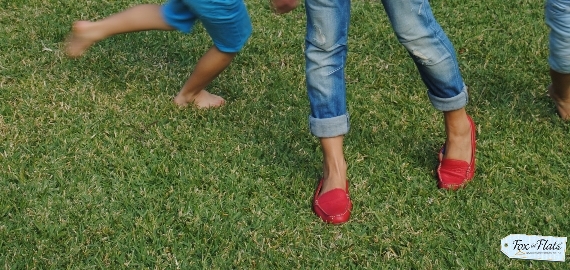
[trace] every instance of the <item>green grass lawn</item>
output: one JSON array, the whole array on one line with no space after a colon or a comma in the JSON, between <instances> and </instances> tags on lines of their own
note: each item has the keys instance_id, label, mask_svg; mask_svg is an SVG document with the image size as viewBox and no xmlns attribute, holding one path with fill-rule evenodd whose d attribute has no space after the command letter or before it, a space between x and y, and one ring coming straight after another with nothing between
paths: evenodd
<instances>
[{"instance_id":1,"label":"green grass lawn","mask_svg":"<svg viewBox=\"0 0 570 270\"><path fill-rule=\"evenodd\" d=\"M511 260L500 252L500 240L511 233L570 237L569 199L570 191L570 125L559 119L545 89L549 82L547 59L547 28L544 23L542 0L431 1L433 11L455 46L471 98L467 108L478 126L477 175L467 188L453 193L436 189L436 154L444 140L442 114L432 108L414 65L395 38L379 1L353 0L347 72L351 131L344 140L354 207L351 222L340 226L325 225L310 211L313 192L321 172L321 154L318 142L308 131L307 118L309 110L304 77L304 48L305 16L303 6L285 16L272 15L266 1L246 0L255 32L233 63L208 89L228 100L225 107L212 110L178 109L171 101L201 55L212 45L201 25L190 36L175 32L148 32L117 36L96 44L81 60L66 59L61 47L73 21L80 19L97 20L136 4L140 1L0 0L0 267L6 269L297 269L463 269L568 269L570 257L564 262Z\"/></svg>"}]
</instances>

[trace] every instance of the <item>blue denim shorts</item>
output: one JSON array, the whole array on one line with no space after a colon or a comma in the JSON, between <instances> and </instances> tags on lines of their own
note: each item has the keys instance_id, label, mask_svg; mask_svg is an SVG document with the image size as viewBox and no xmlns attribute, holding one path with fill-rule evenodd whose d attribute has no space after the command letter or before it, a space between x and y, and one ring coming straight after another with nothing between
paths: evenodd
<instances>
[{"instance_id":1,"label":"blue denim shorts","mask_svg":"<svg viewBox=\"0 0 570 270\"><path fill-rule=\"evenodd\" d=\"M545 12L546 24L550 27L549 42L549 54L548 62L551 68L556 71L565 74L570 74L570 0L548 0L545 7Z\"/></svg>"},{"instance_id":2,"label":"blue denim shorts","mask_svg":"<svg viewBox=\"0 0 570 270\"><path fill-rule=\"evenodd\" d=\"M243 47L251 34L252 30L251 21L243 0L170 0L161 6L161 9L163 18L167 24L182 32L187 33L191 32L197 20L201 22L213 41L215 46L222 52L231 53L239 52Z\"/></svg>"}]
</instances>

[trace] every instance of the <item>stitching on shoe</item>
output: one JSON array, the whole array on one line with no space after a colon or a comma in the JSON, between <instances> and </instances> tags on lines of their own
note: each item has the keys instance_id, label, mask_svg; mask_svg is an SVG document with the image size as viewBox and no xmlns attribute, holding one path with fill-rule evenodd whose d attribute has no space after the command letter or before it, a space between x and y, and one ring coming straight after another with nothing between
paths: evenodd
<instances>
[{"instance_id":1,"label":"stitching on shoe","mask_svg":"<svg viewBox=\"0 0 570 270\"><path fill-rule=\"evenodd\" d=\"M316 206L328 217L338 217L344 215L348 212L350 211L349 206L351 202L348 193L345 192L349 203L347 205L345 208L345 210L343 213L335 215L330 215L323 210L318 201L318 196L314 201L315 206Z\"/></svg>"}]
</instances>

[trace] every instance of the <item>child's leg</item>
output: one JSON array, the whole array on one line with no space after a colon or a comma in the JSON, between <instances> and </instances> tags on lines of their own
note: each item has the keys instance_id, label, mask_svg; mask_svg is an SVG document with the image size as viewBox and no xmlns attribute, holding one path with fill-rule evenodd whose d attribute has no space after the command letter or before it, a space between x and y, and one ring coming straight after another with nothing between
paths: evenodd
<instances>
[{"instance_id":1,"label":"child's leg","mask_svg":"<svg viewBox=\"0 0 570 270\"><path fill-rule=\"evenodd\" d=\"M214 43L214 44L201 58L196 65L194 70L178 94L174 99L175 103L180 106L186 106L190 103L194 103L199 108L218 107L225 103L224 99L216 95L210 94L203 89L216 78L232 61L236 55L242 48L249 37L251 33L251 23L243 0L226 0L222 1L200 0L170 0L169 3L178 4L182 3L192 13L199 19ZM185 14L179 14L176 16L167 17L167 21L178 29L184 32L187 30L184 22L179 19L180 17L185 18ZM179 13L179 9L173 9L173 13ZM180 9L184 9L181 5Z\"/></svg>"},{"instance_id":2,"label":"child's leg","mask_svg":"<svg viewBox=\"0 0 570 270\"><path fill-rule=\"evenodd\" d=\"M545 23L550 27L549 40L549 54L548 61L550 68L551 85L548 88L549 95L555 103L559 114L562 119L570 120L570 29L570 10L568 10L568 0L547 0L545 6Z\"/></svg>"},{"instance_id":3,"label":"child's leg","mask_svg":"<svg viewBox=\"0 0 570 270\"><path fill-rule=\"evenodd\" d=\"M66 51L67 55L71 57L79 57L93 44L98 41L117 34L140 31L151 30L175 30L171 26L166 23L163 18L161 12L161 6L150 4L135 6L124 11L110 16L104 19L95 22L85 21L78 21L73 24L71 35L67 38Z\"/></svg>"},{"instance_id":4,"label":"child's leg","mask_svg":"<svg viewBox=\"0 0 570 270\"><path fill-rule=\"evenodd\" d=\"M550 72L551 80L552 84L548 87L548 91L550 96L553 100L557 108L559 114L562 119L566 120L570 120L570 74L563 74L555 71L551 69Z\"/></svg>"},{"instance_id":5,"label":"child's leg","mask_svg":"<svg viewBox=\"0 0 570 270\"><path fill-rule=\"evenodd\" d=\"M231 62L236 55L236 53L226 53L219 50L213 45L198 62L194 70L178 94L174 99L175 103L180 106L186 106L192 102L199 108L217 107L223 105L226 101L222 98L208 92L203 89L219 75Z\"/></svg>"}]
</instances>

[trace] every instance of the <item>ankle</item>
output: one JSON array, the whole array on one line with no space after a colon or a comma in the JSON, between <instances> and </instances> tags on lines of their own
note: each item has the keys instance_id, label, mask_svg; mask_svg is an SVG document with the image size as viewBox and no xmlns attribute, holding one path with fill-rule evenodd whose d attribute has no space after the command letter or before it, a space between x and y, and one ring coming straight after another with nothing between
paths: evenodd
<instances>
[{"instance_id":1,"label":"ankle","mask_svg":"<svg viewBox=\"0 0 570 270\"><path fill-rule=\"evenodd\" d=\"M345 178L347 169L347 165L346 161L344 159L340 160L335 160L331 162L324 162L323 165L323 176L325 179L330 178Z\"/></svg>"},{"instance_id":2,"label":"ankle","mask_svg":"<svg viewBox=\"0 0 570 270\"><path fill-rule=\"evenodd\" d=\"M175 99L182 100L186 102L193 102L200 94L203 90L197 91L191 91L181 90L177 95L175 98Z\"/></svg>"},{"instance_id":3,"label":"ankle","mask_svg":"<svg viewBox=\"0 0 570 270\"><path fill-rule=\"evenodd\" d=\"M339 188L344 190L346 188L347 174L347 168L346 163L344 159L339 161L328 164L323 164L323 186L321 190L321 194L329 191L335 189Z\"/></svg>"},{"instance_id":4,"label":"ankle","mask_svg":"<svg viewBox=\"0 0 570 270\"><path fill-rule=\"evenodd\" d=\"M556 86L552 84L548 86L548 92L551 98L555 100L556 102L561 103L570 104L570 88L564 88Z\"/></svg>"},{"instance_id":5,"label":"ankle","mask_svg":"<svg viewBox=\"0 0 570 270\"><path fill-rule=\"evenodd\" d=\"M86 39L93 43L103 40L109 36L105 30L105 26L104 28L99 21L76 21L73 25L73 33L79 37Z\"/></svg>"},{"instance_id":6,"label":"ankle","mask_svg":"<svg viewBox=\"0 0 570 270\"><path fill-rule=\"evenodd\" d=\"M466 118L465 117L465 121L455 121L454 123L450 123L446 125L446 133L448 140L459 139L468 137L471 133L471 126L468 119Z\"/></svg>"}]
</instances>

